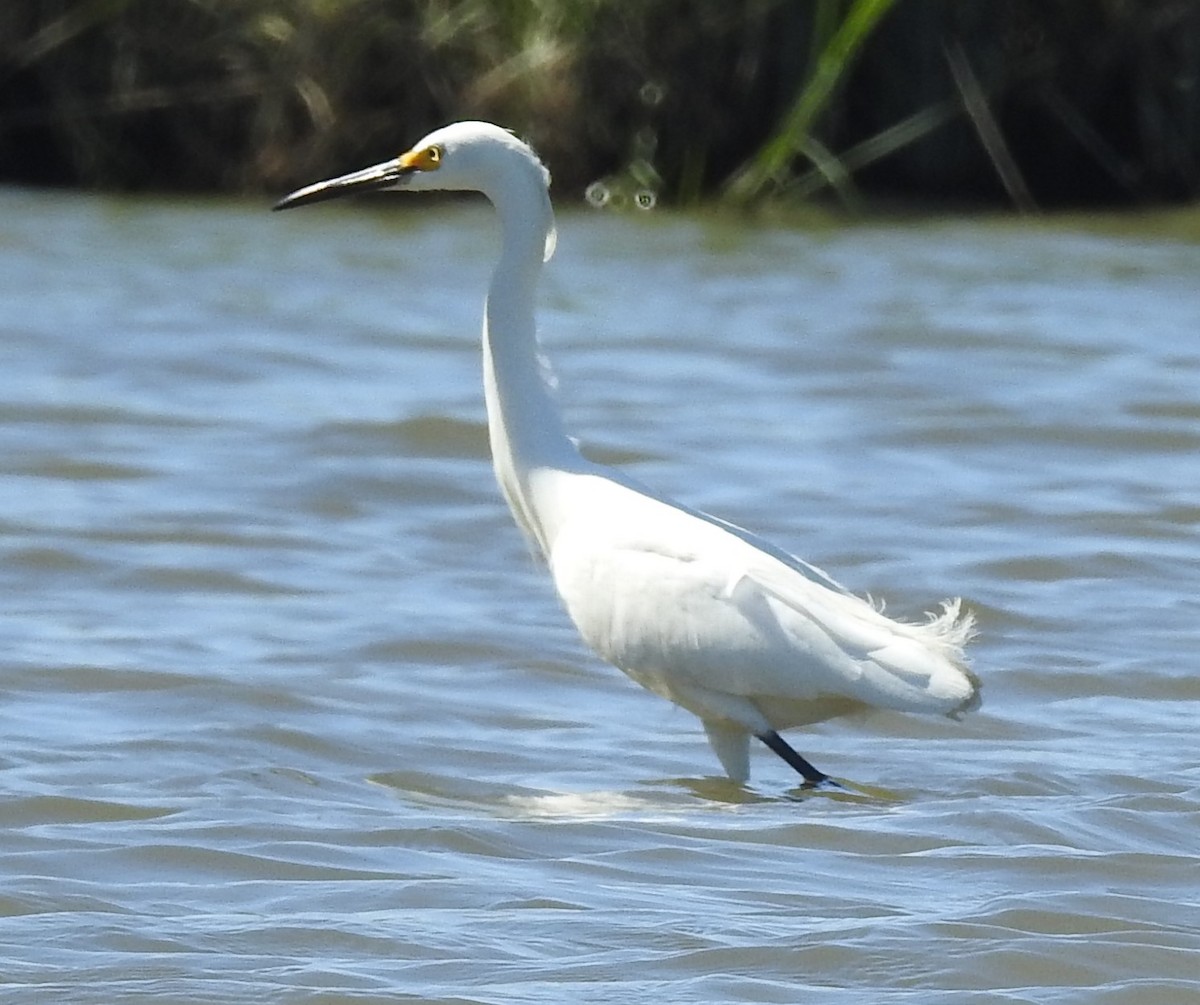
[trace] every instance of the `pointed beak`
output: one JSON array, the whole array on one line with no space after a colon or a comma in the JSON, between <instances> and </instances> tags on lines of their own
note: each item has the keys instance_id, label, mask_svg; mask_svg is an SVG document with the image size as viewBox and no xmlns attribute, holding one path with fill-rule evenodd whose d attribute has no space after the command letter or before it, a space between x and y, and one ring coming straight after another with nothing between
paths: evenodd
<instances>
[{"instance_id":1,"label":"pointed beak","mask_svg":"<svg viewBox=\"0 0 1200 1005\"><path fill-rule=\"evenodd\" d=\"M401 157L335 178L315 183L301 188L284 197L273 206L273 210L283 210L337 198L356 193L378 191L397 187L418 168L411 163L406 154Z\"/></svg>"}]
</instances>

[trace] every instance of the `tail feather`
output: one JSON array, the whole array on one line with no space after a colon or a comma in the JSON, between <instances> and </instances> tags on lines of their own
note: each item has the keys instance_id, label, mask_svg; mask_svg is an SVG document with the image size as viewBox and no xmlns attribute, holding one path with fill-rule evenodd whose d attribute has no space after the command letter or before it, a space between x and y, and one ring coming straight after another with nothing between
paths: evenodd
<instances>
[{"instance_id":1,"label":"tail feather","mask_svg":"<svg viewBox=\"0 0 1200 1005\"><path fill-rule=\"evenodd\" d=\"M745 575L738 585L745 588L749 616L760 616L751 601L765 595L769 609L802 650L820 649L828 661L819 670L828 674L829 690L868 705L906 711L959 715L979 705L979 679L969 670L965 647L974 633L974 618L959 599L944 601L940 612L919 623L896 621L882 613L879 606L850 595L835 593L812 582L782 575L768 566ZM829 643L822 648L817 634ZM819 684L811 689L819 694Z\"/></svg>"},{"instance_id":2,"label":"tail feather","mask_svg":"<svg viewBox=\"0 0 1200 1005\"><path fill-rule=\"evenodd\" d=\"M888 643L869 652L866 677L878 691L875 703L907 711L940 712L954 718L979 706L980 681L970 669L964 648L974 633L974 619L971 613L962 609L961 600L944 601L941 613L931 613L927 621L919 624L892 622L897 630Z\"/></svg>"},{"instance_id":3,"label":"tail feather","mask_svg":"<svg viewBox=\"0 0 1200 1005\"><path fill-rule=\"evenodd\" d=\"M946 658L965 680L967 693L960 704L946 713L950 718L959 719L963 714L977 709L981 703L981 681L971 668L964 648L976 634L976 620L973 612L964 609L961 598L942 601L942 613L929 612L929 619L923 627L930 633L931 640L942 649Z\"/></svg>"},{"instance_id":4,"label":"tail feather","mask_svg":"<svg viewBox=\"0 0 1200 1005\"><path fill-rule=\"evenodd\" d=\"M923 627L929 632L931 640L945 649L947 657L960 666L966 666L965 647L976 634L976 621L974 613L969 610L964 610L961 598L954 598L942 602L940 613L928 612L928 620Z\"/></svg>"}]
</instances>

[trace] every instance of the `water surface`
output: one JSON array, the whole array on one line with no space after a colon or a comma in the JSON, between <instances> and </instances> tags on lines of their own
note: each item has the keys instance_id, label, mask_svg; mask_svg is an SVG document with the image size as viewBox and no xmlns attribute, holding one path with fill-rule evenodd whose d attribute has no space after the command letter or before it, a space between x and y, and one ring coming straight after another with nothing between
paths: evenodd
<instances>
[{"instance_id":1,"label":"water surface","mask_svg":"<svg viewBox=\"0 0 1200 1005\"><path fill-rule=\"evenodd\" d=\"M696 722L585 653L503 507L489 471L479 374L478 315L494 244L483 207L437 204L398 213L378 202L273 217L256 204L133 201L0 192L0 574L7 612L0 626L0 1002L373 1002L1194 1003L1200 997L1196 629L1200 606L1200 245L1144 232L1107 233L1068 221L1023 226L967 221L808 231L674 217L566 213L543 293L542 327L568 421L589 452L690 503L756 530L908 617L961 593L981 618L974 665L985 682L984 710L961 723L882 713L793 733L795 746L855 791L805 796L782 761L756 751L750 787L725 782Z\"/></svg>"}]
</instances>

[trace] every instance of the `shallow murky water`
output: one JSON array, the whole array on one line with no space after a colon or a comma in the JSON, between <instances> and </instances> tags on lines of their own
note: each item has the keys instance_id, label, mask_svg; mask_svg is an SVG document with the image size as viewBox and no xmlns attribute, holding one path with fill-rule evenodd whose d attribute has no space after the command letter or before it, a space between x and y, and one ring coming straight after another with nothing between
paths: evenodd
<instances>
[{"instance_id":1,"label":"shallow murky water","mask_svg":"<svg viewBox=\"0 0 1200 1005\"><path fill-rule=\"evenodd\" d=\"M6 610L0 628L0 1002L435 1002L1192 1003L1200 1000L1196 629L1200 589L1200 245L1148 236L1110 236L1067 223L1026 227L966 222L805 232L678 218L566 214L543 296L542 331L560 376L563 410L591 452L686 501L756 530L907 616L961 593L981 616L974 665L985 681L985 709L961 724L883 713L792 734L796 746L855 790L804 796L787 766L760 750L748 789L723 781L698 724L586 654L508 517L490 477L478 372L478 315L492 251L484 208L440 204L394 213L382 202L273 217L258 205L159 203L0 192L0 574Z\"/></svg>"}]
</instances>

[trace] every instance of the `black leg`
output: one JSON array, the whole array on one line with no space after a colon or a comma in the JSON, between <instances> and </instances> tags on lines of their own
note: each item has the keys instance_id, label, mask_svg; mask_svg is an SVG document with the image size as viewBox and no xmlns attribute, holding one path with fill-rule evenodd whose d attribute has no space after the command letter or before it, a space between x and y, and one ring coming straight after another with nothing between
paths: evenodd
<instances>
[{"instance_id":1,"label":"black leg","mask_svg":"<svg viewBox=\"0 0 1200 1005\"><path fill-rule=\"evenodd\" d=\"M813 785L828 780L829 776L817 769L795 750L774 730L756 736L762 742L804 777L806 783Z\"/></svg>"}]
</instances>

